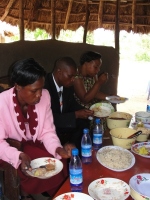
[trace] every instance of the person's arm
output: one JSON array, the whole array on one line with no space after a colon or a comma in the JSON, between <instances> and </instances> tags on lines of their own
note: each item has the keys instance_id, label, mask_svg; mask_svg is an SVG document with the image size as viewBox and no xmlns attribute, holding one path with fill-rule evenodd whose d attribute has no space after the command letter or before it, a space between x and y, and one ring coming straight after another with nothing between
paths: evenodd
<instances>
[{"instance_id":1,"label":"person's arm","mask_svg":"<svg viewBox=\"0 0 150 200\"><path fill-rule=\"evenodd\" d=\"M109 95L99 91L96 95L95 98L99 100L106 100L106 97L109 96Z\"/></svg>"},{"instance_id":2,"label":"person's arm","mask_svg":"<svg viewBox=\"0 0 150 200\"><path fill-rule=\"evenodd\" d=\"M76 78L74 81L74 88L76 95L80 100L80 101L84 103L88 103L94 99L94 98L98 98L95 96L98 94L101 87L104 83L105 81L106 83L107 75L103 74L98 78L99 79L95 78L95 82L92 88L88 91L87 92L84 86L83 80L80 78Z\"/></svg>"}]
</instances>

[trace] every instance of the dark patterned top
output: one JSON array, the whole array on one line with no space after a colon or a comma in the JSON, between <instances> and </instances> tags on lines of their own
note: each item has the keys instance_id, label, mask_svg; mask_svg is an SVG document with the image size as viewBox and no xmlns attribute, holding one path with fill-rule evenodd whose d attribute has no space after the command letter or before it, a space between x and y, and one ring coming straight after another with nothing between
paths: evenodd
<instances>
[{"instance_id":1,"label":"dark patterned top","mask_svg":"<svg viewBox=\"0 0 150 200\"><path fill-rule=\"evenodd\" d=\"M82 75L78 75L74 78L78 79L82 79L83 81L86 92L90 90L93 86L95 82L94 78L88 77L83 77ZM100 101L97 101L99 100L94 99L89 103L86 104L81 102L81 100L75 95L77 94L74 94L76 101L81 105L86 108L90 108L90 106Z\"/></svg>"}]
</instances>

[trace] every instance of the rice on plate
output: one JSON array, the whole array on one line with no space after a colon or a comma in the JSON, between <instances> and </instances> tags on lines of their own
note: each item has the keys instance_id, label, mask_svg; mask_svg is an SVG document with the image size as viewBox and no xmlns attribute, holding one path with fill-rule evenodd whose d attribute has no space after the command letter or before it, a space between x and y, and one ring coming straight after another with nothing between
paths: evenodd
<instances>
[{"instance_id":1,"label":"rice on plate","mask_svg":"<svg viewBox=\"0 0 150 200\"><path fill-rule=\"evenodd\" d=\"M97 155L97 159L100 163L102 165L105 167L114 171L124 171L130 169L135 163L135 158L133 154L129 151L126 149L116 146L107 146L98 150Z\"/></svg>"}]
</instances>

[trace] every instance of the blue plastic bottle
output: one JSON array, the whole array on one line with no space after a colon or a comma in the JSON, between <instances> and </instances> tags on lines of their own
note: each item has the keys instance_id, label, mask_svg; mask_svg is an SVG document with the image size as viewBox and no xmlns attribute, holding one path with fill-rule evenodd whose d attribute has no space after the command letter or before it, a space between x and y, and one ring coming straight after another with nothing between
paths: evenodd
<instances>
[{"instance_id":1,"label":"blue plastic bottle","mask_svg":"<svg viewBox=\"0 0 150 200\"><path fill-rule=\"evenodd\" d=\"M82 192L83 186L83 182L82 167L82 163L79 156L79 152L78 149L74 148L73 150L72 148L72 154L69 165L70 179L70 184L72 193L73 192Z\"/></svg>"},{"instance_id":2,"label":"blue plastic bottle","mask_svg":"<svg viewBox=\"0 0 150 200\"><path fill-rule=\"evenodd\" d=\"M103 135L103 128L101 122L102 121L98 118L95 119L95 124L93 130L93 148L96 150L100 149L102 147Z\"/></svg>"},{"instance_id":3,"label":"blue plastic bottle","mask_svg":"<svg viewBox=\"0 0 150 200\"><path fill-rule=\"evenodd\" d=\"M89 133L89 129L84 129L83 132L83 134L81 142L81 150L82 162L86 164L88 164L92 162L92 143Z\"/></svg>"}]
</instances>

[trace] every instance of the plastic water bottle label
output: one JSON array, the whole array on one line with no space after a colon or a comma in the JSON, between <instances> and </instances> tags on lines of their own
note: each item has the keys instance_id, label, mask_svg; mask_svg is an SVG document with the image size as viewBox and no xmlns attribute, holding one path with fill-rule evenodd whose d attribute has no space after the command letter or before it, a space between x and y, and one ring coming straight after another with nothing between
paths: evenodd
<instances>
[{"instance_id":1,"label":"plastic water bottle label","mask_svg":"<svg viewBox=\"0 0 150 200\"><path fill-rule=\"evenodd\" d=\"M102 144L102 134L93 134L93 143L96 144Z\"/></svg>"},{"instance_id":2,"label":"plastic water bottle label","mask_svg":"<svg viewBox=\"0 0 150 200\"><path fill-rule=\"evenodd\" d=\"M81 155L84 157L88 157L92 156L92 145L82 145L81 148Z\"/></svg>"},{"instance_id":3,"label":"plastic water bottle label","mask_svg":"<svg viewBox=\"0 0 150 200\"><path fill-rule=\"evenodd\" d=\"M82 183L83 181L82 173L82 169L70 169L70 183L73 184L77 185Z\"/></svg>"}]
</instances>

